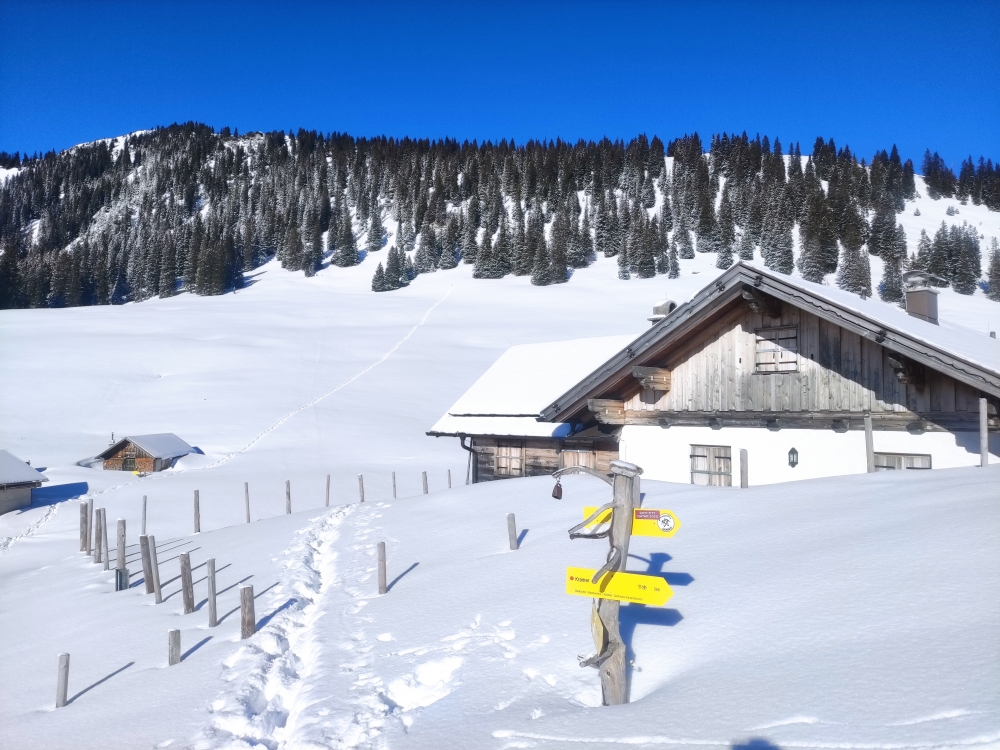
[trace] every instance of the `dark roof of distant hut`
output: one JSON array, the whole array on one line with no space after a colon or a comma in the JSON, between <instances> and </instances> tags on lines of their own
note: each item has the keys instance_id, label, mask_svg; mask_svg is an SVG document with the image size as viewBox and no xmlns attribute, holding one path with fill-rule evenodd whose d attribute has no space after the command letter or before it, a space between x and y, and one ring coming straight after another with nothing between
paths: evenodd
<instances>
[{"instance_id":1,"label":"dark roof of distant hut","mask_svg":"<svg viewBox=\"0 0 1000 750\"><path fill-rule=\"evenodd\" d=\"M129 442L137 446L154 459L167 459L179 457L194 452L193 448L179 437L171 433L160 433L147 435L127 436L119 440L97 457L106 459L114 455L124 444Z\"/></svg>"},{"instance_id":2,"label":"dark roof of distant hut","mask_svg":"<svg viewBox=\"0 0 1000 750\"><path fill-rule=\"evenodd\" d=\"M0 450L0 487L29 484L36 485L49 480L44 475L6 450Z\"/></svg>"}]
</instances>

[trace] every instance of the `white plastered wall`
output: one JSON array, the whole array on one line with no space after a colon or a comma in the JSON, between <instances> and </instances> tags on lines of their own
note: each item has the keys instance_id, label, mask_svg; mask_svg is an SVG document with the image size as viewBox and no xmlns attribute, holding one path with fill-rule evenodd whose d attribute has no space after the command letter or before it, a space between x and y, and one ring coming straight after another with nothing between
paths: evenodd
<instances>
[{"instance_id":1,"label":"white plastered wall","mask_svg":"<svg viewBox=\"0 0 1000 750\"><path fill-rule=\"evenodd\" d=\"M749 484L756 485L840 475L866 473L865 437L863 429L837 433L830 430L800 429L782 429L774 432L761 428L726 427L715 430L708 427L676 427L628 426L623 428L620 446L620 457L643 468L643 478L682 483L690 483L690 445L722 445L731 447L733 484L739 487L739 450L748 450ZM874 435L874 450L878 452L932 455L933 469L979 465L979 434L972 432L953 433L933 432L915 435L900 431L876 431ZM990 434L990 463L1000 463L1000 435ZM788 453L793 446L798 451L798 464L794 469L788 465Z\"/></svg>"}]
</instances>

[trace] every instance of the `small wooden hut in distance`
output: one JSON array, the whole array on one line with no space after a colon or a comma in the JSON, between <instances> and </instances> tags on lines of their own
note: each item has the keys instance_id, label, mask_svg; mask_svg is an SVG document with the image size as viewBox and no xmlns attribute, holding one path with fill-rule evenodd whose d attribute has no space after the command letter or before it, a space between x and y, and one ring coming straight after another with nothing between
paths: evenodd
<instances>
[{"instance_id":1,"label":"small wooden hut in distance","mask_svg":"<svg viewBox=\"0 0 1000 750\"><path fill-rule=\"evenodd\" d=\"M103 459L103 469L110 470L145 472L155 472L169 468L182 456L195 452L193 448L179 437L171 433L161 433L148 435L128 436L116 441L96 458Z\"/></svg>"},{"instance_id":2,"label":"small wooden hut in distance","mask_svg":"<svg viewBox=\"0 0 1000 750\"><path fill-rule=\"evenodd\" d=\"M32 489L40 487L42 482L49 481L45 476L17 457L5 450L0 450L0 515L30 505Z\"/></svg>"}]
</instances>

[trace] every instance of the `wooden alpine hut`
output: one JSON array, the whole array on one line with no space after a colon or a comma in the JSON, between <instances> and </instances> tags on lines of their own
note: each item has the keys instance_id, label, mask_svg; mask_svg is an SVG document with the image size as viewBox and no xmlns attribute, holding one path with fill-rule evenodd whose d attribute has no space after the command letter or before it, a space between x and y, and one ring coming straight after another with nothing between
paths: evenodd
<instances>
[{"instance_id":1,"label":"wooden alpine hut","mask_svg":"<svg viewBox=\"0 0 1000 750\"><path fill-rule=\"evenodd\" d=\"M173 433L162 433L148 435L128 436L113 442L111 446L96 458L103 460L103 469L146 473L159 471L172 467L179 457L195 452L194 448Z\"/></svg>"},{"instance_id":2,"label":"wooden alpine hut","mask_svg":"<svg viewBox=\"0 0 1000 750\"><path fill-rule=\"evenodd\" d=\"M5 450L0 450L0 515L31 505L32 490L41 486L42 482L49 481L45 476L17 457Z\"/></svg>"}]
</instances>

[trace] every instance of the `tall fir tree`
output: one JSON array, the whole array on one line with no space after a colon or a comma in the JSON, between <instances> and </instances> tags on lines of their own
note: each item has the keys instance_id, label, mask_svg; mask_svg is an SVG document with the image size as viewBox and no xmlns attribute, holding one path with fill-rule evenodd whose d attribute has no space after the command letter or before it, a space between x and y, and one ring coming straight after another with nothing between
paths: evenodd
<instances>
[{"instance_id":1,"label":"tall fir tree","mask_svg":"<svg viewBox=\"0 0 1000 750\"><path fill-rule=\"evenodd\" d=\"M542 233L538 238L534 251L533 265L531 277L531 284L538 286L543 286L552 283L549 255L544 233Z\"/></svg>"},{"instance_id":2,"label":"tall fir tree","mask_svg":"<svg viewBox=\"0 0 1000 750\"><path fill-rule=\"evenodd\" d=\"M1000 302L1000 244L995 236L991 239L990 252L990 256L987 274L987 289L986 293L988 298L994 301ZM2 276L2 271L0 271L0 276Z\"/></svg>"}]
</instances>

